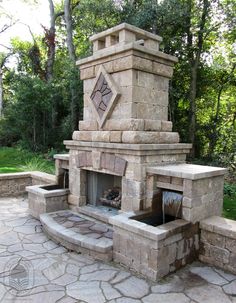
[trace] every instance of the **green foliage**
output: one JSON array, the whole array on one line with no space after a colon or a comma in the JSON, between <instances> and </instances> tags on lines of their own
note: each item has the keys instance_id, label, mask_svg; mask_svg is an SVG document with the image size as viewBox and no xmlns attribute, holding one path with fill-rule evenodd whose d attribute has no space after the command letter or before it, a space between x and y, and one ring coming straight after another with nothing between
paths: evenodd
<instances>
[{"instance_id":1,"label":"green foliage","mask_svg":"<svg viewBox=\"0 0 236 303\"><path fill-rule=\"evenodd\" d=\"M21 148L17 148L1 147L0 150L0 173L22 172L23 171L33 171L37 170L42 171L49 173L54 173L54 161L50 161L45 159L42 155L35 154L26 150L22 150Z\"/></svg>"},{"instance_id":2,"label":"green foliage","mask_svg":"<svg viewBox=\"0 0 236 303\"><path fill-rule=\"evenodd\" d=\"M88 56L92 50L88 37L94 34L123 22L127 22L164 37L160 47L162 51L178 57L179 61L175 66L173 78L170 82L169 109L169 120L173 121L174 130L180 132L181 142L188 142L189 136L190 99L191 63L198 49L198 36L203 30L204 34L203 46L197 73L196 94L196 133L195 144L197 157L204 160L208 163L229 167L232 175L236 167L235 151L236 147L236 81L235 56L233 44L236 38L235 19L236 6L234 0L210 1L205 28L200 30L200 24L204 1L170 0L159 1L141 0L103 0L80 0L78 5L72 10L74 43L76 48L76 54L78 58ZM12 47L18 61L16 68L4 71L4 116L0 121L0 144L10 146L16 143L28 149L45 152L51 149L61 149L63 140L70 139L72 133L82 116L83 102L83 87L73 63L69 61L65 40L66 33L64 19L59 17L56 22L56 55L54 65L53 81L46 83L42 73L45 68L48 50L43 42L43 37L34 37L34 43L21 41L18 37L12 40ZM56 6L56 11L61 11L63 7L63 0ZM77 91L77 98L72 100L71 91ZM78 2L73 0L72 5Z\"/></svg>"},{"instance_id":3,"label":"green foliage","mask_svg":"<svg viewBox=\"0 0 236 303\"><path fill-rule=\"evenodd\" d=\"M34 157L26 161L24 165L21 166L22 171L40 171L50 173L55 173L54 167L52 166L50 162L46 161L42 157L38 156L34 156Z\"/></svg>"},{"instance_id":4,"label":"green foliage","mask_svg":"<svg viewBox=\"0 0 236 303\"><path fill-rule=\"evenodd\" d=\"M236 199L232 199L232 198L227 197L225 198L224 199L224 204L223 215L224 217L229 219L236 220Z\"/></svg>"},{"instance_id":5,"label":"green foliage","mask_svg":"<svg viewBox=\"0 0 236 303\"><path fill-rule=\"evenodd\" d=\"M225 183L224 188L224 194L230 197L236 196L236 184Z\"/></svg>"}]
</instances>

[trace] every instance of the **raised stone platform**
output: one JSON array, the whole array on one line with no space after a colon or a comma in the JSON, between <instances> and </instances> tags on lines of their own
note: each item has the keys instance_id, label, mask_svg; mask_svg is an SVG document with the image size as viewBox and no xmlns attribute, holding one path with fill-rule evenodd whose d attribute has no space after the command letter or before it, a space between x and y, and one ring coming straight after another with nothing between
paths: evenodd
<instances>
[{"instance_id":1,"label":"raised stone platform","mask_svg":"<svg viewBox=\"0 0 236 303\"><path fill-rule=\"evenodd\" d=\"M48 237L59 243L68 249L89 255L97 259L108 261L112 260L113 242L113 231L108 225L99 223L95 220L88 219L88 218L82 215L79 215L70 211L66 210L47 214L43 214L40 216L40 220L43 226L43 228Z\"/></svg>"}]
</instances>

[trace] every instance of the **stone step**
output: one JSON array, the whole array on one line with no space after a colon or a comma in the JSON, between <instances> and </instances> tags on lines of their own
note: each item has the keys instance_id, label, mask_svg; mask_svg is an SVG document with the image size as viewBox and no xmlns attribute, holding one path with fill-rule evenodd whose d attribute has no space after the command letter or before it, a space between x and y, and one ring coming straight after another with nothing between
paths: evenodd
<instances>
[{"instance_id":1,"label":"stone step","mask_svg":"<svg viewBox=\"0 0 236 303\"><path fill-rule=\"evenodd\" d=\"M40 215L40 220L42 224L44 232L53 240L59 243L68 249L71 250L89 255L97 259L108 261L112 260L113 244L113 231L110 226L104 224L80 214L73 212L69 210L64 210L51 213L47 213Z\"/></svg>"},{"instance_id":2,"label":"stone step","mask_svg":"<svg viewBox=\"0 0 236 303\"><path fill-rule=\"evenodd\" d=\"M99 221L101 221L108 224L109 223L109 219L113 216L118 215L119 211L118 209L115 209L111 207L101 206L97 206L88 205L80 207L77 208L79 213L93 218Z\"/></svg>"}]
</instances>

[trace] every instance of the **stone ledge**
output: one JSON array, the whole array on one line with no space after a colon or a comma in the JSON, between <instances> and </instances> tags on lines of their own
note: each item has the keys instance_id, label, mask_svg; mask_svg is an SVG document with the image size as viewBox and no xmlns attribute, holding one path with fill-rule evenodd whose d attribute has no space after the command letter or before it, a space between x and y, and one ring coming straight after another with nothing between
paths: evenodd
<instances>
[{"instance_id":1,"label":"stone ledge","mask_svg":"<svg viewBox=\"0 0 236 303\"><path fill-rule=\"evenodd\" d=\"M169 55L159 51L155 51L140 45L136 42L132 42L124 45L119 45L110 47L97 52L92 56L82 59L78 60L76 63L77 66L81 66L81 69L86 68L87 68L89 63L91 67L91 63L100 59L107 58L105 57L109 57L112 55L117 55L131 50L140 52L141 54L144 53L144 55L150 55L152 56L158 60L158 58L162 59L165 62L166 66L167 64L171 66L179 60L176 57ZM111 60L110 58L109 61Z\"/></svg>"},{"instance_id":2,"label":"stone ledge","mask_svg":"<svg viewBox=\"0 0 236 303\"><path fill-rule=\"evenodd\" d=\"M194 180L202 179L217 176L224 175L227 171L227 169L223 168L214 167L197 165L189 164L172 164L174 165L157 166L153 167L149 167L147 171L149 173L168 176Z\"/></svg>"},{"instance_id":3,"label":"stone ledge","mask_svg":"<svg viewBox=\"0 0 236 303\"><path fill-rule=\"evenodd\" d=\"M92 36L91 36L89 40L93 42L95 40L105 37L109 35L113 35L124 29L134 33L142 36L142 38L150 38L157 41L162 42L163 38L159 36L144 30L132 25L125 23L121 23L123 24L120 24L107 30L101 32ZM141 37L140 38L141 40Z\"/></svg>"},{"instance_id":4,"label":"stone ledge","mask_svg":"<svg viewBox=\"0 0 236 303\"><path fill-rule=\"evenodd\" d=\"M204 230L222 235L226 237L230 237L231 238L236 239L236 221L217 216L214 216L200 221L200 228Z\"/></svg>"},{"instance_id":5,"label":"stone ledge","mask_svg":"<svg viewBox=\"0 0 236 303\"><path fill-rule=\"evenodd\" d=\"M180 219L155 227L152 226L142 222L132 219L132 217L134 217L140 214L141 213L135 212L127 212L129 213L125 213L115 216L114 216L109 219L109 223L116 227L129 231L142 236L149 239L156 241L164 240L165 239L172 234L179 232L187 226L189 226L190 223L184 220Z\"/></svg>"},{"instance_id":6,"label":"stone ledge","mask_svg":"<svg viewBox=\"0 0 236 303\"><path fill-rule=\"evenodd\" d=\"M76 147L97 148L118 149L123 150L144 151L153 151L162 150L166 151L171 150L186 150L187 154L192 147L192 144L183 143L165 144L127 144L115 143L93 142L79 141L69 140L65 140L64 143L68 149L72 149L72 147Z\"/></svg>"},{"instance_id":7,"label":"stone ledge","mask_svg":"<svg viewBox=\"0 0 236 303\"><path fill-rule=\"evenodd\" d=\"M131 144L174 144L179 143L179 134L175 132L169 132L147 131L125 131L121 132L117 131L73 131L73 140L78 141L82 141L103 142L108 143L112 142L117 143L122 143L120 142Z\"/></svg>"},{"instance_id":8,"label":"stone ledge","mask_svg":"<svg viewBox=\"0 0 236 303\"><path fill-rule=\"evenodd\" d=\"M31 172L22 172L18 173L14 173L0 174L0 180L8 180L13 179L28 178L32 177L31 174Z\"/></svg>"},{"instance_id":9,"label":"stone ledge","mask_svg":"<svg viewBox=\"0 0 236 303\"><path fill-rule=\"evenodd\" d=\"M34 171L30 173L31 176L33 180L35 179L41 181L43 181L49 183L55 183L56 181L56 176L51 174L46 173L44 172Z\"/></svg>"},{"instance_id":10,"label":"stone ledge","mask_svg":"<svg viewBox=\"0 0 236 303\"><path fill-rule=\"evenodd\" d=\"M42 185L34 185L32 186L28 186L26 187L26 191L31 193L36 194L39 196L48 198L51 197L56 197L66 195L70 193L69 189L61 189L47 190L42 188ZM49 184L51 185L47 185L47 186L54 185L56 184Z\"/></svg>"},{"instance_id":11,"label":"stone ledge","mask_svg":"<svg viewBox=\"0 0 236 303\"><path fill-rule=\"evenodd\" d=\"M66 161L69 161L69 154L56 154L52 157L55 159Z\"/></svg>"}]
</instances>

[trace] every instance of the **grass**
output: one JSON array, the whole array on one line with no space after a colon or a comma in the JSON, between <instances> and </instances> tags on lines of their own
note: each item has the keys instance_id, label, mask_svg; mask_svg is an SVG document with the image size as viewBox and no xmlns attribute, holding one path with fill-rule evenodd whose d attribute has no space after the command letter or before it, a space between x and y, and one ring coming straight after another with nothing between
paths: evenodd
<instances>
[{"instance_id":1,"label":"grass","mask_svg":"<svg viewBox=\"0 0 236 303\"><path fill-rule=\"evenodd\" d=\"M224 217L230 219L236 220L236 184L225 183L224 190L224 198L223 215Z\"/></svg>"},{"instance_id":2,"label":"grass","mask_svg":"<svg viewBox=\"0 0 236 303\"><path fill-rule=\"evenodd\" d=\"M223 216L226 218L236 220L236 196L234 197L224 196L224 201Z\"/></svg>"},{"instance_id":3,"label":"grass","mask_svg":"<svg viewBox=\"0 0 236 303\"><path fill-rule=\"evenodd\" d=\"M16 148L5 147L1 147L0 150L0 173L11 173L15 172L34 171L40 171L50 173L54 173L54 162L46 159L41 155L32 153L28 151L23 150Z\"/></svg>"}]
</instances>

